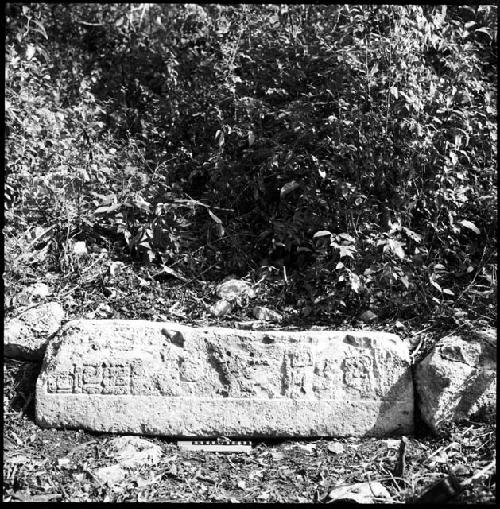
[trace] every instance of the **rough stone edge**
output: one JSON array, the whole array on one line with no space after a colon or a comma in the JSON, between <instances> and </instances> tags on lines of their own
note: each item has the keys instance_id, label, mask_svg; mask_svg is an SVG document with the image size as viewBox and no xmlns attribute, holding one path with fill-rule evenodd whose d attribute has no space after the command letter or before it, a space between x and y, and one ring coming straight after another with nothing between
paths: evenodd
<instances>
[{"instance_id":1,"label":"rough stone edge","mask_svg":"<svg viewBox=\"0 0 500 509\"><path fill-rule=\"evenodd\" d=\"M324 437L333 436L337 437L350 436L383 437L405 435L412 435L415 431L415 399L413 367L408 347L398 334L380 331L350 330L296 330L290 331L277 329L250 331L235 328L211 326L199 327L172 322L154 322L147 320L125 320L117 319L113 320L105 319L101 320L74 319L65 321L53 337L62 336L64 331L76 326L83 321L87 325L93 322L112 322L137 326L142 323L160 329L166 328L181 331L195 329L199 330L214 329L220 332L233 333L253 337L268 333L274 335L290 334L295 337L305 333L312 333L318 336L330 336L334 334L341 336L349 335L362 338L368 336L377 340L377 337L390 338L393 348L402 352L401 358L408 362L409 374L411 378L411 405L405 400L401 400L402 405L398 406L398 400L391 402L400 414L409 414L411 422L388 430L375 426L371 429L362 429L354 433L342 433L342 425L336 427L339 431L320 433L307 431L289 432L285 429L278 431L274 430L258 433L237 434L237 428L224 430L223 434L228 435L246 437L284 437L297 438L307 436ZM83 426L80 419L77 423L70 420L62 423L58 416L66 410L61 407L53 419L47 418L43 419L39 412L39 407L37 403L36 410L36 422L43 427L64 427L78 429L88 429L96 431L95 421ZM221 434L220 428L205 431L196 430L191 434L180 425L169 434L151 429L146 424L141 428L143 434L155 436L217 436ZM190 400L201 407L210 408L213 403L217 405L228 402L245 405L249 403L249 399L229 398L215 401L211 398L194 398L184 397L183 401ZM179 398L174 398L150 396L143 412L147 413L152 408L170 403L174 408L179 402ZM103 405L103 412L108 412L111 401L110 395L104 396L95 396L97 406ZM116 430L102 427L98 431L105 432L114 432L122 434L131 433L138 433L139 426ZM38 392L44 383L40 375L37 379L37 401L40 396L49 400L61 396ZM42 364L41 372L45 370L51 359L48 348ZM64 399L59 399L58 404L63 407L62 402L69 402L74 395L64 395ZM158 399L158 405L151 405L152 398ZM388 402L383 400L374 404L382 406ZM350 402L354 409L357 403L355 400ZM118 396L123 410L123 398ZM328 404L332 400L324 400L324 405ZM254 400L255 404L259 406L260 400ZM384 410L374 410L380 415ZM293 406L294 402L289 400L288 405ZM363 406L370 402L362 401ZM265 400L264 403L268 403L273 400ZM318 405L316 401L310 404ZM201 408L198 413L204 412ZM53 348L57 348L56 342Z\"/></svg>"},{"instance_id":2,"label":"rough stone edge","mask_svg":"<svg viewBox=\"0 0 500 509\"><path fill-rule=\"evenodd\" d=\"M43 338L40 338L40 345L36 348L30 351L23 347L12 343L6 344L5 342L6 334L9 330L8 326L12 324L17 324L22 327L28 327L20 317L31 309L26 309L17 316L4 323L3 354L5 358L9 358L17 360L41 363L44 359L48 344L57 336L58 336L68 322L73 321L70 319L66 319L64 309L60 303L56 301L51 301L42 303L34 308L53 303L58 304L63 312L59 327L50 334ZM34 333L31 329L30 333Z\"/></svg>"}]
</instances>

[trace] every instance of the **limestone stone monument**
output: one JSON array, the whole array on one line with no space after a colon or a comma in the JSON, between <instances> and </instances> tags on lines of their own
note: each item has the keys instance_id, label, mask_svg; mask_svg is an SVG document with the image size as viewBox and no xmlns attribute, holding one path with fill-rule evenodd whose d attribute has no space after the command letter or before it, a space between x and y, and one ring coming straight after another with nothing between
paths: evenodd
<instances>
[{"instance_id":1,"label":"limestone stone monument","mask_svg":"<svg viewBox=\"0 0 500 509\"><path fill-rule=\"evenodd\" d=\"M295 437L300 436L380 436L409 434L413 432L413 386L408 349L397 335L380 332L355 331L254 331L212 327L194 328L178 324L127 320L74 320L66 323L47 347L41 372L37 382L36 416L39 424L46 427L82 428L95 431L171 436Z\"/></svg>"}]
</instances>

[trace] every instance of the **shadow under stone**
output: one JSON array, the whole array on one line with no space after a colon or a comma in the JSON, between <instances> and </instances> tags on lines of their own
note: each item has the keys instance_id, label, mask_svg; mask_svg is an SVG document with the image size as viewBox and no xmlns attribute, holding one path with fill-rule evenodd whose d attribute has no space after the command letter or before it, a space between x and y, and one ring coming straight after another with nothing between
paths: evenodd
<instances>
[{"instance_id":1,"label":"shadow under stone","mask_svg":"<svg viewBox=\"0 0 500 509\"><path fill-rule=\"evenodd\" d=\"M4 358L4 395L8 398L10 408L17 412L21 412L31 421L35 422L36 384L37 378L40 372L42 364L41 362L22 361L19 360Z\"/></svg>"}]
</instances>

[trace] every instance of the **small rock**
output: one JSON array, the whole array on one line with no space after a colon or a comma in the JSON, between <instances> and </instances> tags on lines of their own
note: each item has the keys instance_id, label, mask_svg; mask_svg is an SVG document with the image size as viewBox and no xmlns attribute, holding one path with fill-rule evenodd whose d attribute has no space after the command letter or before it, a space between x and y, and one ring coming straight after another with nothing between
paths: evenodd
<instances>
[{"instance_id":1,"label":"small rock","mask_svg":"<svg viewBox=\"0 0 500 509\"><path fill-rule=\"evenodd\" d=\"M462 464L460 464L453 468L453 474L457 476L466 476L470 475L471 470L469 469L471 468L466 465Z\"/></svg>"},{"instance_id":2,"label":"small rock","mask_svg":"<svg viewBox=\"0 0 500 509\"><path fill-rule=\"evenodd\" d=\"M94 476L102 483L105 483L109 485L117 484L124 480L126 476L126 472L120 465L116 464L117 465L106 466L108 467L102 467L98 469L94 472Z\"/></svg>"},{"instance_id":3,"label":"small rock","mask_svg":"<svg viewBox=\"0 0 500 509\"><path fill-rule=\"evenodd\" d=\"M330 442L327 448L330 453L335 454L342 454L344 451L344 446L342 443L338 442Z\"/></svg>"},{"instance_id":4,"label":"small rock","mask_svg":"<svg viewBox=\"0 0 500 509\"><path fill-rule=\"evenodd\" d=\"M270 309L266 307L256 306L253 310L254 316L259 320L271 321L278 322L282 322L282 316L277 312Z\"/></svg>"},{"instance_id":5,"label":"small rock","mask_svg":"<svg viewBox=\"0 0 500 509\"><path fill-rule=\"evenodd\" d=\"M389 449L399 449L401 441L402 440L396 439L388 439L380 441Z\"/></svg>"},{"instance_id":6,"label":"small rock","mask_svg":"<svg viewBox=\"0 0 500 509\"><path fill-rule=\"evenodd\" d=\"M110 317L113 313L113 309L107 304L101 303L99 305L95 311L95 315L99 317L106 317L104 318Z\"/></svg>"},{"instance_id":7,"label":"small rock","mask_svg":"<svg viewBox=\"0 0 500 509\"><path fill-rule=\"evenodd\" d=\"M386 503L391 501L391 497L387 489L379 482L365 483L357 483L345 486L339 486L338 488L334 488L329 494L329 501L347 501L357 503L373 503L376 501L382 501Z\"/></svg>"},{"instance_id":8,"label":"small rock","mask_svg":"<svg viewBox=\"0 0 500 509\"><path fill-rule=\"evenodd\" d=\"M33 298L42 299L46 298L50 294L50 290L48 286L46 284L42 283L36 283L36 284L29 288L28 291L32 296Z\"/></svg>"},{"instance_id":9,"label":"small rock","mask_svg":"<svg viewBox=\"0 0 500 509\"><path fill-rule=\"evenodd\" d=\"M497 362L496 331L491 329L486 331L472 332L462 336L449 336L439 340L431 351L416 367L416 384L420 402L420 410L423 419L435 433L439 434L442 427L451 422L457 423L462 420L478 416L483 420L496 419L496 384Z\"/></svg>"},{"instance_id":10,"label":"small rock","mask_svg":"<svg viewBox=\"0 0 500 509\"><path fill-rule=\"evenodd\" d=\"M230 313L231 312L233 308L233 304L223 299L217 302L211 306L209 308L210 313L215 316L218 317L223 316Z\"/></svg>"},{"instance_id":11,"label":"small rock","mask_svg":"<svg viewBox=\"0 0 500 509\"><path fill-rule=\"evenodd\" d=\"M80 242L76 242L73 244L72 253L78 256L89 254L88 253L87 247L85 241L78 241Z\"/></svg>"},{"instance_id":12,"label":"small rock","mask_svg":"<svg viewBox=\"0 0 500 509\"><path fill-rule=\"evenodd\" d=\"M123 262L111 262L109 265L108 270L111 277L114 277L118 275L122 272L125 265Z\"/></svg>"},{"instance_id":13,"label":"small rock","mask_svg":"<svg viewBox=\"0 0 500 509\"><path fill-rule=\"evenodd\" d=\"M111 440L111 453L121 466L131 468L145 464L152 465L157 464L160 460L162 453L161 447L147 440L134 436L123 436Z\"/></svg>"},{"instance_id":14,"label":"small rock","mask_svg":"<svg viewBox=\"0 0 500 509\"><path fill-rule=\"evenodd\" d=\"M250 320L246 321L243 321L235 323L235 326L240 329L245 330L264 330L266 327L266 322L262 320Z\"/></svg>"},{"instance_id":15,"label":"small rock","mask_svg":"<svg viewBox=\"0 0 500 509\"><path fill-rule=\"evenodd\" d=\"M58 459L58 466L61 467L68 467L71 463L71 459L66 457L64 458L62 458Z\"/></svg>"},{"instance_id":16,"label":"small rock","mask_svg":"<svg viewBox=\"0 0 500 509\"><path fill-rule=\"evenodd\" d=\"M378 317L375 313L370 310L367 310L360 315L359 319L364 322L366 323L370 323L376 320Z\"/></svg>"},{"instance_id":17,"label":"small rock","mask_svg":"<svg viewBox=\"0 0 500 509\"><path fill-rule=\"evenodd\" d=\"M255 297L255 292L250 284L245 281L233 279L231 279L222 283L217 287L216 292L218 297L227 301L231 302L240 300L243 298L251 298Z\"/></svg>"},{"instance_id":18,"label":"small rock","mask_svg":"<svg viewBox=\"0 0 500 509\"><path fill-rule=\"evenodd\" d=\"M8 357L27 360L42 360L47 343L50 338L60 327L65 316L65 313L61 305L55 302L50 302L28 310L5 324L4 339L4 355Z\"/></svg>"}]
</instances>

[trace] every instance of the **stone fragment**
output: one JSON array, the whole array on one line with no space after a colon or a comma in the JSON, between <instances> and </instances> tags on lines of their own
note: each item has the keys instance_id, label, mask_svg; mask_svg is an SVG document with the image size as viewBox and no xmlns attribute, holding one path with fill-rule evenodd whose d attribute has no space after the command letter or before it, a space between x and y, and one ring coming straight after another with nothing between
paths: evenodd
<instances>
[{"instance_id":1,"label":"stone fragment","mask_svg":"<svg viewBox=\"0 0 500 509\"><path fill-rule=\"evenodd\" d=\"M256 306L253 310L254 316L259 320L271 321L278 322L282 322L282 315L277 312L266 307Z\"/></svg>"},{"instance_id":2,"label":"stone fragment","mask_svg":"<svg viewBox=\"0 0 500 509\"><path fill-rule=\"evenodd\" d=\"M42 283L36 283L35 285L31 286L28 290L32 297L36 299L43 299L49 296L50 294L50 290L48 286L46 284Z\"/></svg>"},{"instance_id":3,"label":"stone fragment","mask_svg":"<svg viewBox=\"0 0 500 509\"><path fill-rule=\"evenodd\" d=\"M112 440L111 443L110 453L119 464L123 467L132 468L144 465L153 465L159 462L162 454L162 450L160 446L135 436L122 436Z\"/></svg>"},{"instance_id":4,"label":"stone fragment","mask_svg":"<svg viewBox=\"0 0 500 509\"><path fill-rule=\"evenodd\" d=\"M61 305L55 302L50 302L27 310L19 316L6 323L4 334L4 356L33 361L42 359L45 351L46 345L51 336L59 329L65 316L64 310Z\"/></svg>"},{"instance_id":5,"label":"stone fragment","mask_svg":"<svg viewBox=\"0 0 500 509\"><path fill-rule=\"evenodd\" d=\"M330 442L327 447L328 451L333 454L342 454L344 451L344 446L342 443L334 441L335 442Z\"/></svg>"},{"instance_id":6,"label":"stone fragment","mask_svg":"<svg viewBox=\"0 0 500 509\"><path fill-rule=\"evenodd\" d=\"M246 298L251 298L255 297L255 292L250 284L249 285L246 281L234 279L230 279L222 283L217 287L216 292L217 296L225 300L230 302L239 301Z\"/></svg>"},{"instance_id":7,"label":"stone fragment","mask_svg":"<svg viewBox=\"0 0 500 509\"><path fill-rule=\"evenodd\" d=\"M123 270L125 266L126 265L122 262L111 262L108 268L109 274L111 277L115 277L122 273Z\"/></svg>"},{"instance_id":8,"label":"stone fragment","mask_svg":"<svg viewBox=\"0 0 500 509\"><path fill-rule=\"evenodd\" d=\"M37 385L36 412L38 424L47 427L82 428L100 432L173 436L229 436L240 437L263 436L375 436L411 434L413 430L413 389L409 352L398 336L381 332L355 331L251 331L212 327L193 328L175 323L125 320L75 320L67 323L49 344Z\"/></svg>"},{"instance_id":9,"label":"stone fragment","mask_svg":"<svg viewBox=\"0 0 500 509\"><path fill-rule=\"evenodd\" d=\"M388 503L392 500L389 492L380 482L376 481L374 482L358 483L336 487L328 494L328 502L341 501L351 502L363 504L370 504L378 502Z\"/></svg>"},{"instance_id":10,"label":"stone fragment","mask_svg":"<svg viewBox=\"0 0 500 509\"><path fill-rule=\"evenodd\" d=\"M494 418L496 411L496 376L497 366L496 357L497 351L495 330L492 329L461 336L450 336L438 341L432 350L416 367L416 382L420 411L423 419L435 433L439 433L442 426L452 422L458 422L473 416L487 418Z\"/></svg>"},{"instance_id":11,"label":"stone fragment","mask_svg":"<svg viewBox=\"0 0 500 509\"><path fill-rule=\"evenodd\" d=\"M85 241L79 241L74 243L72 249L73 253L77 256L85 255L88 254L88 250Z\"/></svg>"},{"instance_id":12,"label":"stone fragment","mask_svg":"<svg viewBox=\"0 0 500 509\"><path fill-rule=\"evenodd\" d=\"M209 308L210 313L214 316L218 317L223 316L230 313L231 312L233 308L233 304L223 299L218 301L211 306Z\"/></svg>"},{"instance_id":13,"label":"stone fragment","mask_svg":"<svg viewBox=\"0 0 500 509\"><path fill-rule=\"evenodd\" d=\"M388 440L383 440L382 443L389 449L399 449L401 442L401 440L397 439L386 439Z\"/></svg>"},{"instance_id":14,"label":"stone fragment","mask_svg":"<svg viewBox=\"0 0 500 509\"><path fill-rule=\"evenodd\" d=\"M118 464L113 465L99 468L95 471L93 475L97 478L98 481L105 484L112 485L118 484L124 480L127 474L126 470Z\"/></svg>"},{"instance_id":15,"label":"stone fragment","mask_svg":"<svg viewBox=\"0 0 500 509\"><path fill-rule=\"evenodd\" d=\"M373 322L378 318L376 314L370 310L367 310L361 314L359 318L362 322L369 323Z\"/></svg>"},{"instance_id":16,"label":"stone fragment","mask_svg":"<svg viewBox=\"0 0 500 509\"><path fill-rule=\"evenodd\" d=\"M236 322L235 327L245 330L263 330L270 326L263 320L248 320L246 321Z\"/></svg>"}]
</instances>

